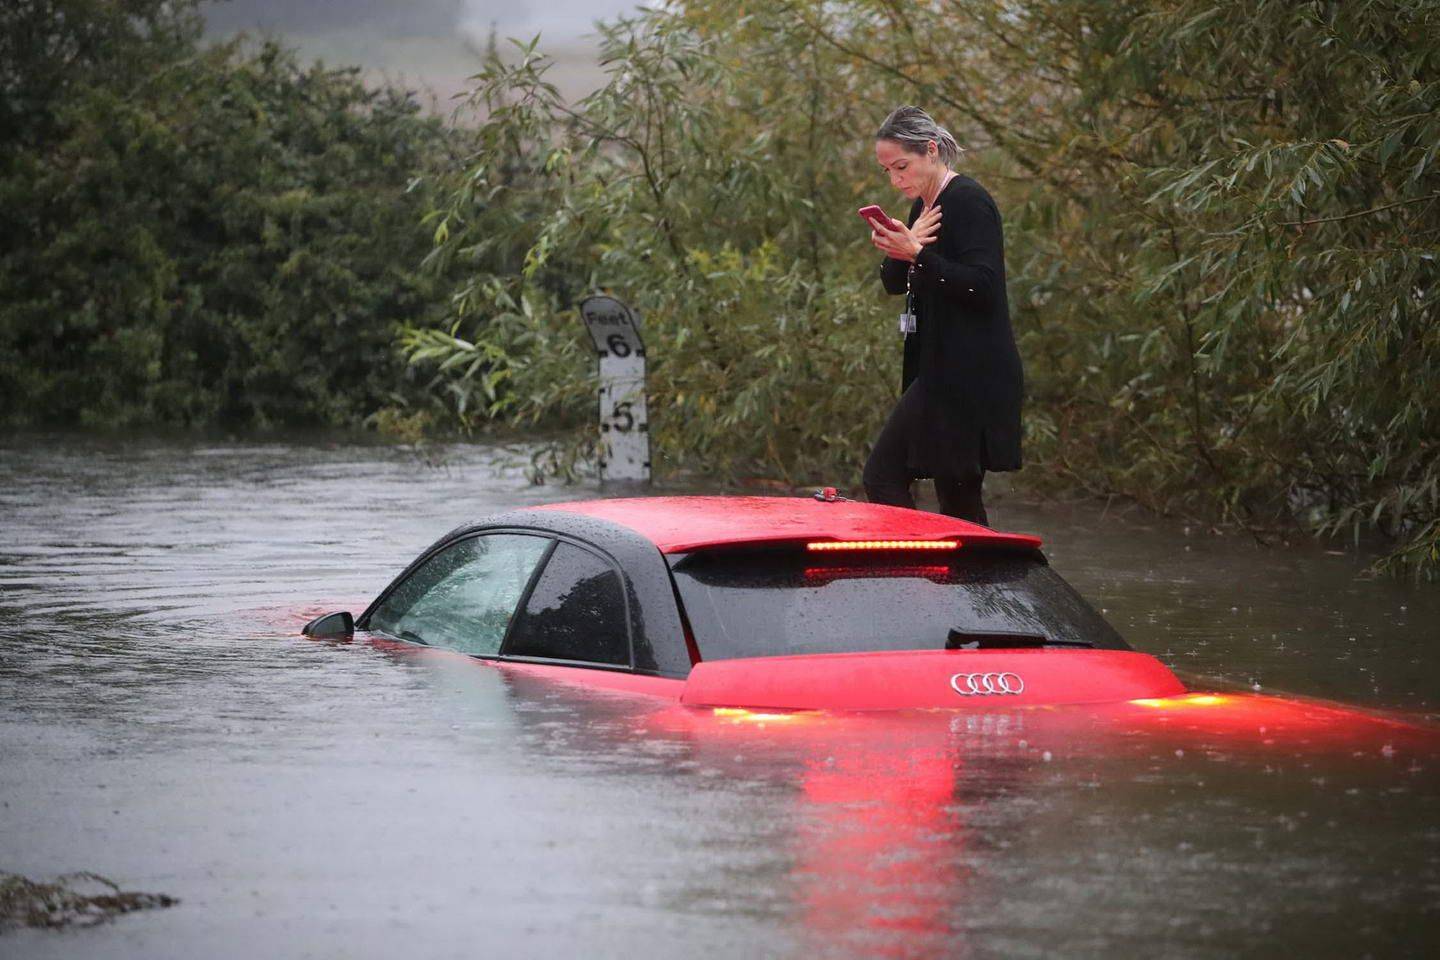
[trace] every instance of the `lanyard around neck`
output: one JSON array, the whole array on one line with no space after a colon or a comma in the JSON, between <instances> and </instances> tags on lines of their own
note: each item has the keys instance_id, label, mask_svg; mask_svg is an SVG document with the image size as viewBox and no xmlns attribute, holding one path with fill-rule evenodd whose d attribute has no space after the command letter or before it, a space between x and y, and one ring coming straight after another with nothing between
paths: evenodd
<instances>
[{"instance_id":1,"label":"lanyard around neck","mask_svg":"<svg viewBox=\"0 0 1440 960\"><path fill-rule=\"evenodd\" d=\"M953 171L948 171L936 192L934 200L927 202L922 201L922 213L928 211L934 204L949 182L958 175Z\"/></svg>"}]
</instances>

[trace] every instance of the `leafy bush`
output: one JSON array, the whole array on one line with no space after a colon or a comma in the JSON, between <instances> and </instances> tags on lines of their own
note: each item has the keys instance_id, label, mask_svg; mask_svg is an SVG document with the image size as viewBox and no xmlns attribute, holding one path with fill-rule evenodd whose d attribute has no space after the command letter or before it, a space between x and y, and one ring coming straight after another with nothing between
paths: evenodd
<instances>
[{"instance_id":1,"label":"leafy bush","mask_svg":"<svg viewBox=\"0 0 1440 960\"><path fill-rule=\"evenodd\" d=\"M444 298L434 280L416 272L430 239L418 222L427 200L406 190L413 177L444 158L448 134L403 91L367 89L355 71L302 66L276 45L200 48L191 4L26 1L7 13L8 36L31 42L2 45L8 114L19 145L0 168L0 422L260 426L283 424L354 424L392 401L407 379L394 347L398 321L437 317Z\"/></svg>"},{"instance_id":2,"label":"leafy bush","mask_svg":"<svg viewBox=\"0 0 1440 960\"><path fill-rule=\"evenodd\" d=\"M1435 240L1440 228L1440 172L1434 164L1440 129L1436 36L1440 6L1434 2L1348 4L1253 1L1241 3L1030 4L1023 22L983 21L990 33L1036 31L1046 51L1038 98L1048 109L1013 133L1011 153L1052 173L1053 184L1028 192L1025 229L1017 235L1025 268L1015 273L1030 357L1045 356L1032 408L1055 434L1042 455L1065 476L1155 506L1269 529L1291 517L1321 532L1376 530L1398 542L1390 562L1440 572L1440 329L1436 326ZM999 102L976 107L1020 118Z\"/></svg>"}]
</instances>

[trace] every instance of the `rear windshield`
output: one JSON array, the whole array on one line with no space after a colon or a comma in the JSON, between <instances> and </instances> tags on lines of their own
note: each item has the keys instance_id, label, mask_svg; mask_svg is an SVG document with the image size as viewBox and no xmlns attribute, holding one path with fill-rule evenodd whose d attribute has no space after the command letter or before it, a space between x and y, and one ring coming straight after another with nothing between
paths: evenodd
<instances>
[{"instance_id":1,"label":"rear windshield","mask_svg":"<svg viewBox=\"0 0 1440 960\"><path fill-rule=\"evenodd\" d=\"M673 573L703 660L823 653L941 649L974 649L1055 646L1129 649L1115 630L1035 553L968 550L951 558L896 559L894 555L817 561L814 556L789 552L724 552L691 554L674 561Z\"/></svg>"}]
</instances>

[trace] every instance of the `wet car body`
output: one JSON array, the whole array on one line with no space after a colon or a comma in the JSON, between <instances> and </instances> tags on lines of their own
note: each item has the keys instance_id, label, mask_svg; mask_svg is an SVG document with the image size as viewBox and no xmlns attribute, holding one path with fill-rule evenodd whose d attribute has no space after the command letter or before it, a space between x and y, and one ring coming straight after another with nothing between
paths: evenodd
<instances>
[{"instance_id":1,"label":"wet car body","mask_svg":"<svg viewBox=\"0 0 1440 960\"><path fill-rule=\"evenodd\" d=\"M664 497L589 501L513 511L456 527L415 559L353 623L373 637L475 657L505 669L591 686L664 697L688 706L791 710L992 709L1003 706L1120 702L1182 696L1185 686L1157 659L1130 649L1100 616L1049 568L1036 537L1005 533L936 514L820 498ZM322 617L305 630L315 636L349 627Z\"/></svg>"}]
</instances>

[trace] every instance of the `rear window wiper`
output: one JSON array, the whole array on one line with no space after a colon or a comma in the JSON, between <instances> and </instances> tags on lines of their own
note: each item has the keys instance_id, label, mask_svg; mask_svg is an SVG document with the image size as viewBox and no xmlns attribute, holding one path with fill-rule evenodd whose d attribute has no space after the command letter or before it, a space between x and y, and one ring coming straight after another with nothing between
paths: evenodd
<instances>
[{"instance_id":1,"label":"rear window wiper","mask_svg":"<svg viewBox=\"0 0 1440 960\"><path fill-rule=\"evenodd\" d=\"M966 650L1031 649L1054 647L1091 648L1092 644L1085 641L1053 639L1041 634L987 630L964 630L953 628L948 632L945 649Z\"/></svg>"}]
</instances>

